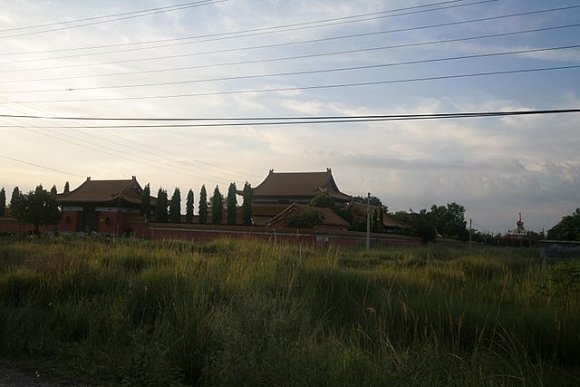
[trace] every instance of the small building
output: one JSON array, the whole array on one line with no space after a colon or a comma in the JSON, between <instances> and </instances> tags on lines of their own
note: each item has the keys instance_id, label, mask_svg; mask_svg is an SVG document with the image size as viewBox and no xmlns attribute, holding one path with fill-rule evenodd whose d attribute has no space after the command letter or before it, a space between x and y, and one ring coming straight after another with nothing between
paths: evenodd
<instances>
[{"instance_id":1,"label":"small building","mask_svg":"<svg viewBox=\"0 0 580 387\"><path fill-rule=\"evenodd\" d=\"M132 232L128 220L133 219L141 214L140 210L143 190L137 181L135 175L129 180L92 180L89 176L86 181L77 188L67 193L58 194L57 200L62 210L62 219L59 226L59 232L94 232L102 234L118 235ZM151 207L155 207L155 199L151 198Z\"/></svg>"}]
</instances>

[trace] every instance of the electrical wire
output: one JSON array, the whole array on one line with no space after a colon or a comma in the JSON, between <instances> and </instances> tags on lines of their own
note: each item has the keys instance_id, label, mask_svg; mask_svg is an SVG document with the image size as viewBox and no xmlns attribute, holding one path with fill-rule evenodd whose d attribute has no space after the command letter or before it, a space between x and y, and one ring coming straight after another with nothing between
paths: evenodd
<instances>
[{"instance_id":1,"label":"electrical wire","mask_svg":"<svg viewBox=\"0 0 580 387\"><path fill-rule=\"evenodd\" d=\"M173 118L122 118L100 117L49 117L26 115L15 116L2 114L0 117L38 119L63 120L107 121L111 120L120 121L235 121L241 122L198 123L190 124L132 125L64 126L66 127L54 126L48 128L89 129L154 128L176 128L199 127L277 125L316 124L322 123L371 122L394 121L431 120L466 118L481 118L515 116L580 113L580 109L569 108L567 109L553 109L529 110L473 112L438 113L424 114L378 115L334 116L274 117L208 118ZM1 127L22 127L10 125Z\"/></svg>"},{"instance_id":2,"label":"electrical wire","mask_svg":"<svg viewBox=\"0 0 580 387\"><path fill-rule=\"evenodd\" d=\"M179 71L196 69L248 64L266 63L271 62L303 59L316 57L338 55L402 48L439 44L452 43L475 40L540 32L562 29L580 27L580 23L554 26L525 30L492 34L472 36L460 38L409 43L366 48L310 54L254 60L229 62L221 63L159 69L99 74L93 74L73 76L47 78L27 79L0 80L0 84L13 83L29 83L45 81L54 81L78 79L93 78L126 75L136 75L154 73ZM205 53L216 53L214 51ZM240 50L238 48L232 50Z\"/></svg>"},{"instance_id":3,"label":"electrical wire","mask_svg":"<svg viewBox=\"0 0 580 387\"><path fill-rule=\"evenodd\" d=\"M224 50L216 50L203 53L196 52L192 53L169 55L132 59L103 62L42 67L22 69L16 69L0 70L0 73L8 73L25 72L43 70L64 69L82 67L119 64L141 62L155 60L171 59L209 54L225 52L240 51L248 49L258 49L324 42L338 40L356 38L366 36L372 36L395 33L415 31L419 30L454 26L508 18L566 10L574 8L580 8L580 5L572 5L574 6L563 7L503 15L452 22L434 24L396 29L369 32L343 35L323 38L256 46ZM14 64L22 62L3 62L2 64Z\"/></svg>"},{"instance_id":4,"label":"electrical wire","mask_svg":"<svg viewBox=\"0 0 580 387\"><path fill-rule=\"evenodd\" d=\"M449 57L387 63L324 69L260 74L235 76L203 79L148 83L83 87L60 89L37 89L25 90L3 91L13 94L46 93L49 92L68 92L92 90L115 89L162 86L215 82L220 81L242 80L289 76L332 73L337 72L366 70L406 65L412 65L430 63L435 63L460 60L524 54L571 49L580 47L580 44L574 45L563 46L499 52L457 56L453 57Z\"/></svg>"},{"instance_id":5,"label":"electrical wire","mask_svg":"<svg viewBox=\"0 0 580 387\"><path fill-rule=\"evenodd\" d=\"M120 17L108 20L103 20L70 26L66 26L38 31L32 31L19 33L10 35L0 36L0 39L19 37L42 34L50 32L72 29L82 27L95 25L136 18L145 16L149 16L164 13L190 8L224 2L230 0L203 0L186 5L172 8L170 9L162 9L148 13ZM54 23L57 25L64 24L62 23ZM35 28L33 27L21 27L24 28ZM169 7L159 7L162 8L171 8ZM71 22L63 22L66 23L73 23ZM99 18L106 18L104 16ZM138 11L134 12L138 14Z\"/></svg>"},{"instance_id":6,"label":"electrical wire","mask_svg":"<svg viewBox=\"0 0 580 387\"><path fill-rule=\"evenodd\" d=\"M45 133L40 129L65 129L69 126L61 127L54 126L46 127L35 125L33 126L26 126L26 128L37 134L93 151L129 161L147 165L170 172L192 177L199 177L198 175L206 176L211 178L213 182L225 183L225 180L220 180L225 177L223 172L208 171L215 174L203 172L196 168L195 175L188 173L177 172L171 169L163 167L158 165L159 160L153 160L149 158L143 158L156 164L153 164L122 156L116 153L111 152L109 147L106 148L101 145L84 139L80 140L69 135L60 133ZM104 141L125 147L125 148L137 150L141 152L148 153L166 162L168 153L167 150L162 150L163 155L156 155L151 152L147 152L142 149L129 146L125 144L121 144L105 139L101 139L94 135L88 134L92 137ZM200 164L212 165L220 169L227 170L239 174L229 176L235 179L241 174L257 177L257 175L250 174L237 170L231 170L227 168L219 167L212 163L200 161ZM23 119L17 115L5 115L4 118ZM168 165L171 168L184 170L183 165L176 166ZM220 173L220 176L216 176L215 173ZM135 144L136 140L130 140ZM30 108L34 110L38 109Z\"/></svg>"},{"instance_id":7,"label":"electrical wire","mask_svg":"<svg viewBox=\"0 0 580 387\"><path fill-rule=\"evenodd\" d=\"M265 27L254 29L221 33L216 33L178 38L163 39L157 40L136 42L120 43L92 46L78 47L59 49L28 51L0 53L4 56L11 55L20 55L44 53L60 52L95 49L115 47L123 47L142 44L169 43L168 42L208 37L220 36L227 34L237 34L241 33L263 31L275 29L328 22L375 15L398 12L399 11L421 8L438 5L460 2L464 0L453 0L408 7L376 12L352 15L340 17L323 19L312 21ZM167 47L165 46L146 47L148 48Z\"/></svg>"},{"instance_id":8,"label":"electrical wire","mask_svg":"<svg viewBox=\"0 0 580 387\"><path fill-rule=\"evenodd\" d=\"M11 161L29 165L40 168L56 172L63 174L70 175L78 177L84 177L77 174L71 172L58 169L49 167L42 165L30 162L23 160L5 156L0 156L0 158Z\"/></svg>"},{"instance_id":9,"label":"electrical wire","mask_svg":"<svg viewBox=\"0 0 580 387\"><path fill-rule=\"evenodd\" d=\"M392 15L389 14L400 10L378 12L377 14L390 13L386 15L369 17L355 20L350 20L334 22L325 22L321 23L317 22L296 23L293 25L299 25L299 27L288 28L284 26L277 26L246 30L222 33L216 33L194 36L185 38L188 40L199 39L193 42L183 42L171 44L165 43L161 45L120 50L91 53L84 53L50 58L3 62L6 64L20 63L68 58L121 53L125 53L131 51L137 51L155 49L194 44L257 36L267 35L286 32L291 32L309 29L331 27L339 25L356 23L381 19L403 16L407 16L416 14L482 4L499 1L500 0L482 0L477 2L455 5L445 6L424 10L411 11ZM403 9L417 8L415 7L408 7ZM184 40L184 38L177 38L177 40Z\"/></svg>"},{"instance_id":10,"label":"electrical wire","mask_svg":"<svg viewBox=\"0 0 580 387\"><path fill-rule=\"evenodd\" d=\"M8 102L4 104L21 103L60 103L83 102L107 102L131 100L166 99L174 98L197 97L221 95L256 94L279 92L284 92L331 89L392 84L399 84L421 82L443 80L461 79L479 77L514 74L534 73L550 71L568 70L580 68L580 65L569 65L565 66L559 66L527 69L507 70L459 74L390 80L345 83L337 84L315 85L299 87L285 87L265 89L230 90L224 91L176 94L164 95L134 96L103 98L67 99L33 100L29 101L18 101Z\"/></svg>"}]
</instances>

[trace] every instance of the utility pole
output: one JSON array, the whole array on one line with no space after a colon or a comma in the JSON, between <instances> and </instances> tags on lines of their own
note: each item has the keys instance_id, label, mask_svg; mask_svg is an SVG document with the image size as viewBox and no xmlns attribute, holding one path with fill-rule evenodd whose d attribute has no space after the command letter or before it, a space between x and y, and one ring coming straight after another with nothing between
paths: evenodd
<instances>
[{"instance_id":1,"label":"utility pole","mask_svg":"<svg viewBox=\"0 0 580 387\"><path fill-rule=\"evenodd\" d=\"M369 193L368 192L367 201L367 225L366 244L366 250L368 251L370 248L370 198L371 194Z\"/></svg>"},{"instance_id":2,"label":"utility pole","mask_svg":"<svg viewBox=\"0 0 580 387\"><path fill-rule=\"evenodd\" d=\"M472 220L470 217L469 222L469 246L471 249L472 239Z\"/></svg>"}]
</instances>

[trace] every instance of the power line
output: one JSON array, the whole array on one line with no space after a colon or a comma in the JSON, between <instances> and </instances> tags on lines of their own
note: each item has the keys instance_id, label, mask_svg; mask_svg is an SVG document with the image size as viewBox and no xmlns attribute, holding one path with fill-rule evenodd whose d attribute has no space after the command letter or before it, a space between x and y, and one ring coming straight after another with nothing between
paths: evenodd
<instances>
[{"instance_id":1,"label":"power line","mask_svg":"<svg viewBox=\"0 0 580 387\"><path fill-rule=\"evenodd\" d=\"M45 133L42 131L33 129L66 129L70 126L60 127L55 126L43 127L36 125L31 126L19 126L31 130L37 134L54 139L96 152L129 161L135 162L170 172L186 176L199 177L199 176L186 173L180 172L157 165L135 159L122 156L112 152L111 153L109 148L105 148L107 150L102 150L98 148L104 148L102 145L83 139L78 139L66 134L58 133L55 137L55 133ZM225 184L226 180L220 180L224 178L223 173L219 176L202 172L196 170L195 173L199 175L207 176L214 180L211 181ZM152 154L162 160L167 161L166 158L167 151L163 150L164 155L162 156ZM10 118L15 119L20 118L16 115L6 115L5 118ZM236 170L234 172L256 177L256 175L249 174ZM181 166L177 167L169 165L171 168L185 169ZM143 159L157 163L157 160L152 160L148 158ZM205 162L200 162L200 163L209 165L213 163ZM91 134L90 136L98 139L98 137ZM132 148L126 145L121 145L130 149ZM105 139L106 142L115 143ZM222 168L220 169L229 170L226 168ZM141 151L143 149L137 149ZM233 176L228 176L229 178Z\"/></svg>"},{"instance_id":2,"label":"power line","mask_svg":"<svg viewBox=\"0 0 580 387\"><path fill-rule=\"evenodd\" d=\"M170 12L200 6L224 2L229 0L204 0L196 2L189 3L179 6L174 6L160 7L155 11L150 12L146 11L139 11L124 13L130 16L126 16L105 20L101 20L87 23L61 27L36 31L24 32L10 35L0 36L0 39L10 38L34 35L82 27L107 23L124 20ZM72 23L76 21L70 21L66 22L61 22L46 24L49 25L58 25ZM106 18L111 16L99 16L101 17L88 18L85 20L90 20ZM24 27L16 28L16 30L21 29L37 28L39 26L32 26L30 27ZM11 30L3 30L2 32Z\"/></svg>"},{"instance_id":3,"label":"power line","mask_svg":"<svg viewBox=\"0 0 580 387\"><path fill-rule=\"evenodd\" d=\"M214 163L196 159L188 159L188 161L191 161L213 167L213 168L220 169L231 172L248 176L262 178L262 176L257 175L242 171L237 169L227 168ZM130 141L142 147L146 147L163 153L169 155L177 156L178 157L183 157L174 153L170 152L166 149L162 149L137 141L134 139L130 139ZM108 135L122 139L127 140L126 138L117 135L109 132Z\"/></svg>"},{"instance_id":4,"label":"power line","mask_svg":"<svg viewBox=\"0 0 580 387\"><path fill-rule=\"evenodd\" d=\"M166 149L160 149L138 141L131 139L130 142L140 146L140 148L130 146L126 144L122 144L106 139L102 139L90 133L89 136L99 139L99 140L122 146L126 148L131 149L150 154L167 162L167 156L171 155L182 158L182 156L171 152ZM187 159L188 162L194 162L212 167L216 169L235 173L236 179L239 174L255 177L261 177L254 174L248 173L240 170L228 168L209 162L195 159ZM210 173L210 174L197 170L194 172L202 175L220 179L224 178L223 172L210 170L206 167L200 167ZM91 150L102 153L104 152L78 143L61 139L42 132L34 131L38 134L49 137ZM13 114L0 116L5 118L18 119L22 122L22 118L33 117L22 114ZM73 140L84 141L92 145L103 149L102 145L69 136L61 133L60 135ZM149 148L161 152L161 154L157 154L143 150L143 147ZM44 113L38 109L24 105L22 106L32 110ZM116 137L127 140L124 138L108 132L108 136ZM35 125L33 128L40 129L44 128ZM105 153L117 157L114 153ZM54 126L43 129L58 128ZM3 99L10 101L8 98L3 97ZM7 109L14 111L11 107ZM107 152L111 149L105 148ZM181 165L177 168L183 168ZM215 183L219 180L213 180ZM228 178L233 177L231 174ZM226 180L221 180L222 183Z\"/></svg>"},{"instance_id":5,"label":"power line","mask_svg":"<svg viewBox=\"0 0 580 387\"><path fill-rule=\"evenodd\" d=\"M397 66L408 65L443 62L470 59L493 57L552 51L562 50L580 47L580 44L575 45L563 46L499 52L449 57L386 63L325 69L260 74L235 76L192 80L186 80L166 82L145 83L118 85L99 86L59 89L39 89L10 91L10 93L19 94L74 91L113 89L161 86L201 83L221 81L240 80L276 77L327 73L373 69Z\"/></svg>"},{"instance_id":6,"label":"power line","mask_svg":"<svg viewBox=\"0 0 580 387\"><path fill-rule=\"evenodd\" d=\"M468 6L498 1L499 0L484 0L476 2L408 12L391 15L390 14L404 10L408 10L458 2L463 0L448 1L417 6L407 7L377 12L313 21L274 26L227 32L215 33L177 38L165 39L150 41L125 43L95 46L89 46L58 50L45 50L40 52L57 52L122 46L163 43L162 45L135 48L131 49L124 49L120 52L136 51L201 43L252 36L294 31L305 29L309 29L340 25L400 16L406 16L415 14ZM86 56L110 54L118 53L119 50L102 52L81 54L49 58L39 60L47 60ZM206 40L198 40L194 42L182 42L186 40L202 39ZM360 19L362 17L372 15L383 15L364 18ZM358 20L336 21L339 20L352 19L359 18ZM174 44L167 44L173 41L181 42ZM15 55L20 53L8 53L8 55ZM22 61L17 62L4 62L7 63L22 63Z\"/></svg>"},{"instance_id":7,"label":"power line","mask_svg":"<svg viewBox=\"0 0 580 387\"><path fill-rule=\"evenodd\" d=\"M485 118L498 117L580 113L580 108L569 108L567 109L555 109L473 112L438 113L422 114L403 114L332 116L273 117L209 118L133 118L87 117L54 117L28 116L0 115L0 117L38 119L65 120L89 120L97 121L105 120L128 121L239 121L237 122L229 122L182 124L145 125L117 125L81 126L68 126L64 127L54 126L48 128L91 129L154 128L175 128L198 127L277 125L336 123L398 121L431 120L466 118ZM27 127L10 125L2 127Z\"/></svg>"},{"instance_id":8,"label":"power line","mask_svg":"<svg viewBox=\"0 0 580 387\"><path fill-rule=\"evenodd\" d=\"M580 23L554 26L524 30L492 34L472 36L460 38L409 43L348 50L337 51L291 56L243 61L238 61L221 63L159 69L99 74L95 74L61 77L15 80L0 80L0 84L13 83L28 83L46 81L55 81L76 79L93 78L123 75L132 75L189 70L196 69L248 64L264 63L282 61L302 59L325 56L339 55L373 51L429 45L450 43L499 37L516 35L562 29L580 27ZM223 50L221 51L203 52L197 54L214 53L232 50ZM246 48L236 48L235 51ZM264 46L255 46L249 48L262 47Z\"/></svg>"},{"instance_id":9,"label":"power line","mask_svg":"<svg viewBox=\"0 0 580 387\"><path fill-rule=\"evenodd\" d=\"M49 167L42 165L15 158L3 156L0 156L0 158L7 160L16 162L29 165L48 170L68 175L72 175L78 177L84 177L77 174L70 172L54 168Z\"/></svg>"},{"instance_id":10,"label":"power line","mask_svg":"<svg viewBox=\"0 0 580 387\"><path fill-rule=\"evenodd\" d=\"M60 103L83 102L106 102L130 100L164 99L175 98L196 97L222 95L231 95L257 93L288 92L293 91L319 90L352 87L357 87L392 84L399 84L430 81L459 79L490 76L500 75L532 73L551 71L568 70L580 68L580 65L569 65L565 66L560 66L526 69L496 71L448 75L416 78L362 82L305 86L301 87L287 87L263 89L230 90L214 92L191 93L126 97L98 98L74 99L61 99L22 101L8 102L4 104L19 103Z\"/></svg>"},{"instance_id":11,"label":"power line","mask_svg":"<svg viewBox=\"0 0 580 387\"><path fill-rule=\"evenodd\" d=\"M170 59L193 56L246 50L251 49L258 49L279 47L324 42L330 41L388 34L394 33L415 31L419 30L445 27L490 21L508 18L566 10L574 8L580 8L580 4L571 6L518 13L466 20L454 22L450 22L388 30L351 34L292 42L288 42L221 50L170 55L133 59L129 59L105 62L52 66L24 69L0 70L0 73L9 73L71 68L106 65L140 62L165 59ZM14 64L22 62L3 62L2 64ZM240 63L231 63L235 65Z\"/></svg>"}]
</instances>

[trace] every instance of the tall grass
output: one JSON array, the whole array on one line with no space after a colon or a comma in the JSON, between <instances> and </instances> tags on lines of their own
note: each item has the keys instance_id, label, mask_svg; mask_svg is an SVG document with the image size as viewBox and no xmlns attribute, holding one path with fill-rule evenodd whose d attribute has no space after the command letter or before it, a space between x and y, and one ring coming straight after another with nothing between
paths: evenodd
<instances>
[{"instance_id":1,"label":"tall grass","mask_svg":"<svg viewBox=\"0 0 580 387\"><path fill-rule=\"evenodd\" d=\"M392 248L368 252L262 242L221 240L207 243L59 239L47 241L0 241L0 355L50 361L75 376L100 383L135 385L400 385L404 386L535 385L576 385L580 384L580 262L545 264L533 250L445 247Z\"/></svg>"}]
</instances>

